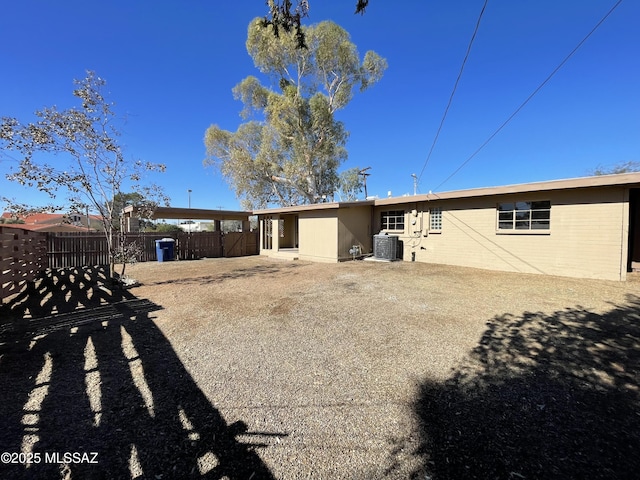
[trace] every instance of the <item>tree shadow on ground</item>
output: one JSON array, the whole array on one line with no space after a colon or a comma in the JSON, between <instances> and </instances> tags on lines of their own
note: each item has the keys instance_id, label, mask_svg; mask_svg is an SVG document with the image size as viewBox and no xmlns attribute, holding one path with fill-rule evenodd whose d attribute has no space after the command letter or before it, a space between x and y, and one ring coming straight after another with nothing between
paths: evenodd
<instances>
[{"instance_id":1,"label":"tree shadow on ground","mask_svg":"<svg viewBox=\"0 0 640 480\"><path fill-rule=\"evenodd\" d=\"M606 314L596 314L580 307L558 311L553 314L525 313L521 316L503 315L491 320L479 344L452 378L443 383L424 382L415 409L420 425L427 478L438 479L542 479L563 478L618 479L637 478L640 471L640 383L640 297L630 296L626 305L614 307Z\"/></svg>"},{"instance_id":2,"label":"tree shadow on ground","mask_svg":"<svg viewBox=\"0 0 640 480\"><path fill-rule=\"evenodd\" d=\"M228 425L218 410L208 400L184 366L169 342L150 317L150 313L163 307L120 290L109 291L101 282L102 274L86 271L75 276L83 285L58 278L70 278L69 272L52 274L52 278L39 283L32 289L30 298L18 298L4 308L5 313L27 312L37 318L7 321L0 335L0 452L10 452L35 461L28 466L21 463L0 464L0 478L65 478L104 479L151 478L272 479L272 474L254 450L267 444L259 439L278 432L248 432L242 421ZM87 454L64 462L64 452ZM258 440L252 443L241 443L238 436Z\"/></svg>"},{"instance_id":3,"label":"tree shadow on ground","mask_svg":"<svg viewBox=\"0 0 640 480\"><path fill-rule=\"evenodd\" d=\"M271 265L258 265L247 268L237 268L233 270L215 275L206 275L194 277L184 277L168 280L152 282L145 282L146 286L152 285L179 284L190 284L201 285L229 280L248 278L259 276L260 277L270 277L279 274L286 274L295 269L300 267L300 264L290 263L291 264Z\"/></svg>"},{"instance_id":4,"label":"tree shadow on ground","mask_svg":"<svg viewBox=\"0 0 640 480\"><path fill-rule=\"evenodd\" d=\"M40 318L59 313L73 312L81 308L92 308L122 299L122 291L105 288L109 284L107 267L95 266L97 267L79 267L60 269L47 269L35 282L31 282L17 295L0 305L0 314L4 324L6 320L21 321L30 318Z\"/></svg>"}]
</instances>

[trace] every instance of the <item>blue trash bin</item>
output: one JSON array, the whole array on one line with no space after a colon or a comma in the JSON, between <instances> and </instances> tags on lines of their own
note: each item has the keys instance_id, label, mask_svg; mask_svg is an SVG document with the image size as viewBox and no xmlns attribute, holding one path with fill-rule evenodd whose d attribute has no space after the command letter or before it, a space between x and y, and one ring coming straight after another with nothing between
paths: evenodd
<instances>
[{"instance_id":1,"label":"blue trash bin","mask_svg":"<svg viewBox=\"0 0 640 480\"><path fill-rule=\"evenodd\" d=\"M170 261L174 260L175 242L174 238L164 238L156 241L156 249L157 261L160 262Z\"/></svg>"}]
</instances>

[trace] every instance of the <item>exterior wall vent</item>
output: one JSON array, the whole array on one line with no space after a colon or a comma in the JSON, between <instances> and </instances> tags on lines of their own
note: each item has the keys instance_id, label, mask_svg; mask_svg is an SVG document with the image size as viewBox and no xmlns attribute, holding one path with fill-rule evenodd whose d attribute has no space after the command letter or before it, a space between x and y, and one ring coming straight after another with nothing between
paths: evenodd
<instances>
[{"instance_id":1,"label":"exterior wall vent","mask_svg":"<svg viewBox=\"0 0 640 480\"><path fill-rule=\"evenodd\" d=\"M374 240L373 244L374 248L374 256L376 259L393 261L397 259L398 245L398 237L384 234L374 235Z\"/></svg>"}]
</instances>

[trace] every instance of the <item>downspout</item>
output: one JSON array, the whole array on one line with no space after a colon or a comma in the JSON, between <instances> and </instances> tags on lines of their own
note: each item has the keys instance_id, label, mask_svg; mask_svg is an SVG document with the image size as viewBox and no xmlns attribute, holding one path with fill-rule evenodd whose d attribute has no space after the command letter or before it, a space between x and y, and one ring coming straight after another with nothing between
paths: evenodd
<instances>
[{"instance_id":1,"label":"downspout","mask_svg":"<svg viewBox=\"0 0 640 480\"><path fill-rule=\"evenodd\" d=\"M623 188L622 197L622 215L621 236L619 276L619 281L626 281L628 265L629 265L629 239L630 214L631 210L630 205L630 188Z\"/></svg>"},{"instance_id":2,"label":"downspout","mask_svg":"<svg viewBox=\"0 0 640 480\"><path fill-rule=\"evenodd\" d=\"M371 243L370 252L366 252L369 253L373 253L373 234L374 236L373 230L375 214L375 200L374 200L372 205L371 206L370 224L369 229L370 233L369 235L371 239Z\"/></svg>"}]
</instances>

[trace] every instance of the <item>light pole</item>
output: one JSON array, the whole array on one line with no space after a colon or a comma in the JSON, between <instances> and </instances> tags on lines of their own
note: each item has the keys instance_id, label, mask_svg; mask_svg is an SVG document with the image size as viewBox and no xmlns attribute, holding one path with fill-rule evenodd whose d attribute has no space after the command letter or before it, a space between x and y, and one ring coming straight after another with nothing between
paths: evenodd
<instances>
[{"instance_id":1,"label":"light pole","mask_svg":"<svg viewBox=\"0 0 640 480\"><path fill-rule=\"evenodd\" d=\"M363 184L365 192L365 200L367 200L368 194L366 181L367 177L371 175L372 174L366 172L372 168L370 167L366 167L366 168L359 170L358 175L361 175L363 178Z\"/></svg>"},{"instance_id":2,"label":"light pole","mask_svg":"<svg viewBox=\"0 0 640 480\"><path fill-rule=\"evenodd\" d=\"M410 175L413 179L413 183L414 191L413 195L415 196L417 193L417 185L418 179L416 174L414 173Z\"/></svg>"},{"instance_id":3,"label":"light pole","mask_svg":"<svg viewBox=\"0 0 640 480\"><path fill-rule=\"evenodd\" d=\"M191 206L191 196L192 190L190 189L188 189L188 207L190 210ZM188 223L188 230L190 234L192 231L192 219L189 219Z\"/></svg>"}]
</instances>

